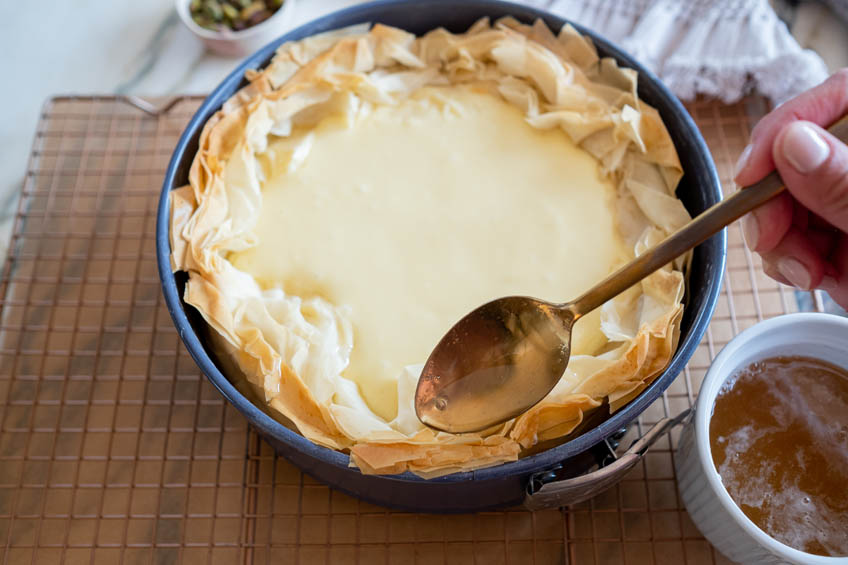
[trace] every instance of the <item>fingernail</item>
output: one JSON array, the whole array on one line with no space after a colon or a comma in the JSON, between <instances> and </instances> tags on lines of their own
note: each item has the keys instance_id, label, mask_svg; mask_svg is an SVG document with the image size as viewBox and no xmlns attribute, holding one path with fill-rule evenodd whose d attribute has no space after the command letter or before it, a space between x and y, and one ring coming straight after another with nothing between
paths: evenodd
<instances>
[{"instance_id":1,"label":"fingernail","mask_svg":"<svg viewBox=\"0 0 848 565\"><path fill-rule=\"evenodd\" d=\"M833 292L838 288L838 284L837 280L833 277L825 275L823 278L819 286L819 288L827 292Z\"/></svg>"},{"instance_id":2,"label":"fingernail","mask_svg":"<svg viewBox=\"0 0 848 565\"><path fill-rule=\"evenodd\" d=\"M807 124L796 122L789 125L782 143L782 150L785 157L796 170L803 174L811 172L819 167L828 157L830 153L830 147L813 128Z\"/></svg>"},{"instance_id":3,"label":"fingernail","mask_svg":"<svg viewBox=\"0 0 848 565\"><path fill-rule=\"evenodd\" d=\"M737 177L746 166L750 158L753 148L753 144L748 144L744 149L739 158L735 166L733 178Z\"/></svg>"},{"instance_id":4,"label":"fingernail","mask_svg":"<svg viewBox=\"0 0 848 565\"><path fill-rule=\"evenodd\" d=\"M777 261L777 269L780 274L799 289L808 290L811 284L811 278L809 273L804 265L795 259L784 257Z\"/></svg>"},{"instance_id":5,"label":"fingernail","mask_svg":"<svg viewBox=\"0 0 848 565\"><path fill-rule=\"evenodd\" d=\"M759 228L757 219L753 213L749 213L742 219L743 237L747 246L751 251L755 251L757 246L759 235Z\"/></svg>"}]
</instances>

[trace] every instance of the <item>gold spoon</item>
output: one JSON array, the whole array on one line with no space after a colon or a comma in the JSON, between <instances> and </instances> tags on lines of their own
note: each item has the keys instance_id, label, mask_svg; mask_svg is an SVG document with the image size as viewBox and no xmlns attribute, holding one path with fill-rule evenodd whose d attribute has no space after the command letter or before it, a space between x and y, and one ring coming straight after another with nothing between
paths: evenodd
<instances>
[{"instance_id":1,"label":"gold spoon","mask_svg":"<svg viewBox=\"0 0 848 565\"><path fill-rule=\"evenodd\" d=\"M518 416L542 400L559 381L569 361L572 327L577 320L705 240L740 217L768 201L784 190L783 180L774 172L761 181L736 193L713 206L658 244L612 274L572 302L556 304L529 297L515 296L500 298L473 310L452 327L433 350L423 369L416 389L415 408L418 418L426 425L439 430L455 433L480 431ZM827 131L848 144L848 118L843 118Z\"/></svg>"}]
</instances>

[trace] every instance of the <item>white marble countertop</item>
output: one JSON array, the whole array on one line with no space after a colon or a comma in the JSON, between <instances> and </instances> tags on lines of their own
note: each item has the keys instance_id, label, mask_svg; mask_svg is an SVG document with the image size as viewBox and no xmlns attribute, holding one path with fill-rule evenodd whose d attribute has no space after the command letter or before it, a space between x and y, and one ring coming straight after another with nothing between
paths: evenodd
<instances>
[{"instance_id":1,"label":"white marble countertop","mask_svg":"<svg viewBox=\"0 0 848 565\"><path fill-rule=\"evenodd\" d=\"M14 10L7 10L0 25L0 52L5 54L3 66L7 86L0 90L0 106L7 109L3 114L0 132L0 252L4 252L26 164L41 106L48 97L58 94L118 93L157 96L179 93L196 94L208 93L239 61L205 52L199 40L184 27L176 15L173 0L147 0L143 2L108 2L93 0L77 0L73 2L26 2ZM848 64L848 36L843 25L818 4L802 4L800 9L793 9L782 0L772 0L780 12L788 11L788 20L802 43L819 49L832 69ZM362 0L298 0L292 22L294 26L334 10L357 3Z\"/></svg>"}]
</instances>

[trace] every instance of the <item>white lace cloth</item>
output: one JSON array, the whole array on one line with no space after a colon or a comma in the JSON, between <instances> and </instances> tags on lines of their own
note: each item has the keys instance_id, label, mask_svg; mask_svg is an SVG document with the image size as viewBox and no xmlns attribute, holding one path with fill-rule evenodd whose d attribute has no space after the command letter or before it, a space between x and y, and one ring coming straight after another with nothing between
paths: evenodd
<instances>
[{"instance_id":1,"label":"white lace cloth","mask_svg":"<svg viewBox=\"0 0 848 565\"><path fill-rule=\"evenodd\" d=\"M527 0L529 4L545 9L597 32L620 46L652 70L682 99L690 99L701 93L731 103L751 91L757 91L778 103L824 80L828 74L825 64L814 52L801 48L766 0Z\"/></svg>"}]
</instances>

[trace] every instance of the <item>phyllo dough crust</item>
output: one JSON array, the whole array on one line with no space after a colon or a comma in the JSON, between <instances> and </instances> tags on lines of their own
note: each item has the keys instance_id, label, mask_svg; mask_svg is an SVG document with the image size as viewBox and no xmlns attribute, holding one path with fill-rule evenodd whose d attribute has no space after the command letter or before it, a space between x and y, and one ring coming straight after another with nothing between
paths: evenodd
<instances>
[{"instance_id":1,"label":"phyllo dough crust","mask_svg":"<svg viewBox=\"0 0 848 565\"><path fill-rule=\"evenodd\" d=\"M248 83L206 122L186 186L171 192L172 269L189 273L184 300L199 311L210 327L210 337L232 380L249 383L272 414L315 443L350 453L351 463L366 473L400 473L408 470L426 477L479 468L513 460L538 443L568 436L582 420L585 412L607 403L613 412L639 394L667 365L677 347L684 289L685 257L654 274L601 308L600 327L607 343L594 354L574 355L560 382L541 403L514 420L483 433L456 435L431 431L415 418L412 399L421 365L408 365L397 380L397 416L389 422L369 409L356 384L342 376L355 343L345 309L319 296L302 297L263 283L234 266L228 257L258 245L253 231L263 205L263 184L268 173L269 140L292 139L288 161L292 167L309 155L308 136L301 135L329 116L354 124L361 111L398 103L424 87L476 86L519 108L532 128L560 130L598 161L601 172L615 184L614 220L632 258L690 220L674 191L683 173L673 143L657 111L637 98L637 73L599 57L592 43L567 24L556 36L540 20L530 27L508 18L493 23L483 19L461 35L438 28L421 37L384 25L351 28L282 45L266 69L248 72Z\"/></svg>"}]
</instances>

